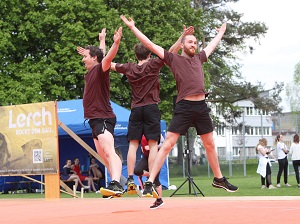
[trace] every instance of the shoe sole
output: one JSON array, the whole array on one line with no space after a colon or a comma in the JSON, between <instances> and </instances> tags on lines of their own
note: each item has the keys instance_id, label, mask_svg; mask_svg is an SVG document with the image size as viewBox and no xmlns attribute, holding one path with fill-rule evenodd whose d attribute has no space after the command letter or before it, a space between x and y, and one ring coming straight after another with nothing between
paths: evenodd
<instances>
[{"instance_id":1,"label":"shoe sole","mask_svg":"<svg viewBox=\"0 0 300 224\"><path fill-rule=\"evenodd\" d=\"M231 190L221 185L218 185L214 183L212 183L212 186L216 188L221 188L227 191L228 192L232 192L233 193L238 191L238 189L236 190Z\"/></svg>"},{"instance_id":2,"label":"shoe sole","mask_svg":"<svg viewBox=\"0 0 300 224\"><path fill-rule=\"evenodd\" d=\"M154 196L149 193L145 194L142 194L142 198L143 197L154 198L152 197Z\"/></svg>"},{"instance_id":3,"label":"shoe sole","mask_svg":"<svg viewBox=\"0 0 300 224\"><path fill-rule=\"evenodd\" d=\"M156 191L152 191L152 194L148 193L146 194L142 194L142 197L149 197L154 198L158 198L158 193Z\"/></svg>"},{"instance_id":4,"label":"shoe sole","mask_svg":"<svg viewBox=\"0 0 300 224\"><path fill-rule=\"evenodd\" d=\"M154 207L150 207L150 209L156 209L162 206L164 203L163 203L158 206Z\"/></svg>"},{"instance_id":5,"label":"shoe sole","mask_svg":"<svg viewBox=\"0 0 300 224\"><path fill-rule=\"evenodd\" d=\"M130 195L137 194L136 185L134 183L130 183L129 185L128 183L127 190L127 194Z\"/></svg>"},{"instance_id":6,"label":"shoe sole","mask_svg":"<svg viewBox=\"0 0 300 224\"><path fill-rule=\"evenodd\" d=\"M123 194L123 192L119 191L113 191L108 189L102 188L101 187L100 192L101 194L105 196L121 197Z\"/></svg>"}]
</instances>

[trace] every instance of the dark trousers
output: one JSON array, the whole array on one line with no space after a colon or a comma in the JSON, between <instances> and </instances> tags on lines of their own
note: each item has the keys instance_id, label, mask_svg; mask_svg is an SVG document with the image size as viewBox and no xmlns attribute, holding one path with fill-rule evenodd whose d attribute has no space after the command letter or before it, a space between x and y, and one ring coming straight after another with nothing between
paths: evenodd
<instances>
[{"instance_id":1,"label":"dark trousers","mask_svg":"<svg viewBox=\"0 0 300 224\"><path fill-rule=\"evenodd\" d=\"M295 173L296 179L298 184L300 184L299 179L299 172L300 160L293 160L293 165Z\"/></svg>"},{"instance_id":2,"label":"dark trousers","mask_svg":"<svg viewBox=\"0 0 300 224\"><path fill-rule=\"evenodd\" d=\"M286 184L288 181L288 175L287 177L288 171L288 161L286 156L284 159L278 159L279 169L277 176L277 184L280 184L280 181L281 177L283 171L284 173L284 183Z\"/></svg>"},{"instance_id":3,"label":"dark trousers","mask_svg":"<svg viewBox=\"0 0 300 224\"><path fill-rule=\"evenodd\" d=\"M265 185L268 187L272 184L271 179L271 169L269 163L267 163L266 172L266 177L265 179L262 175L261 178L261 184L264 185ZM266 181L266 184L265 183Z\"/></svg>"}]
</instances>

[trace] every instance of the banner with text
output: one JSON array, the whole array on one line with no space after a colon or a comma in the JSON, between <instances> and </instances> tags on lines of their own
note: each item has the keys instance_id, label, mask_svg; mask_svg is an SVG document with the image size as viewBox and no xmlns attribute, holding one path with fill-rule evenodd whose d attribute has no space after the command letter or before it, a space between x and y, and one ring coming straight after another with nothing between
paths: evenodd
<instances>
[{"instance_id":1,"label":"banner with text","mask_svg":"<svg viewBox=\"0 0 300 224\"><path fill-rule=\"evenodd\" d=\"M44 102L46 103L25 104L21 105L7 106L0 107L0 175L35 174L33 175L52 174L57 174L59 169L58 158L58 139L57 116L57 102Z\"/></svg>"}]
</instances>

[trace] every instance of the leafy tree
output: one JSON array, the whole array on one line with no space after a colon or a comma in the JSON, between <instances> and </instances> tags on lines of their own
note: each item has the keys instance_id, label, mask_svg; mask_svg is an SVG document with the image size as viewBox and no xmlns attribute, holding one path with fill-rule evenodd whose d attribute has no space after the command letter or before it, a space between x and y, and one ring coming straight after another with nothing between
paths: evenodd
<instances>
[{"instance_id":1,"label":"leafy tree","mask_svg":"<svg viewBox=\"0 0 300 224\"><path fill-rule=\"evenodd\" d=\"M292 112L299 112L300 110L299 100L300 98L300 62L295 65L295 69L293 79L293 81L287 84L286 87L286 91L287 101L289 105Z\"/></svg>"},{"instance_id":2,"label":"leafy tree","mask_svg":"<svg viewBox=\"0 0 300 224\"><path fill-rule=\"evenodd\" d=\"M82 98L84 85L83 76L86 71L76 50L76 46L98 45L98 33L103 27L107 28L106 42L108 47L112 44L113 31L123 24L119 17L122 14L133 17L137 27L143 31L151 40L167 49L175 42L182 31L183 25L193 25L195 29L195 35L200 42L198 47L203 48L215 35L214 27L219 27L223 21L227 21L227 30L220 44L204 67L206 88L210 93L208 100L221 105L224 117L239 116L238 108L233 107L233 103L238 100L252 98L258 106L268 105L268 111L276 111L280 99L279 94L282 89L282 84L275 84L272 102L260 97L259 93L264 91L262 84L253 85L244 81L239 71L240 66L234 54L239 51L252 52L254 47L248 45L247 39L259 40L268 30L264 23L241 21L242 15L229 9L226 3L235 2L239 0L180 0L176 1L168 0L28 0L1 0L0 11L0 70L1 74L0 83L0 105L18 104L56 100L64 100ZM161 71L161 99L160 108L162 112L162 118L168 121L172 118L173 100L176 95L175 81L168 68L164 67ZM130 108L131 96L130 88L120 75L112 72L111 77L111 96L113 101L125 107ZM128 28L124 27L121 45L115 61L121 63L136 61L133 51L133 47L138 41Z\"/></svg>"},{"instance_id":3,"label":"leafy tree","mask_svg":"<svg viewBox=\"0 0 300 224\"><path fill-rule=\"evenodd\" d=\"M1 83L0 92L0 99L1 105L27 103L54 100L64 100L82 97L83 89L83 74L86 72L76 51L76 45L97 44L97 36L99 31L103 26L108 27L107 39L108 44L112 44L112 38L114 30L108 29L111 27L116 27L118 23L114 18L118 17L116 10L107 10L106 6L102 1L96 0L77 1L71 0L49 0L41 1L27 0L23 1L17 0L2 0L0 9L1 19L0 25L1 29L0 34L1 39L0 44Z\"/></svg>"}]
</instances>

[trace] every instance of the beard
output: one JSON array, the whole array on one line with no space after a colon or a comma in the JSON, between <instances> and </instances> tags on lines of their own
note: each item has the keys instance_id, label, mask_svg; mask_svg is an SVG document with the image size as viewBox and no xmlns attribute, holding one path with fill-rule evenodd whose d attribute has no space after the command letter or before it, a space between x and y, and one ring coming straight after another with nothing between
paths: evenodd
<instances>
[{"instance_id":1,"label":"beard","mask_svg":"<svg viewBox=\"0 0 300 224\"><path fill-rule=\"evenodd\" d=\"M191 57L193 57L195 55L196 51L196 49L192 48L188 48L184 46L183 49L184 52Z\"/></svg>"}]
</instances>

